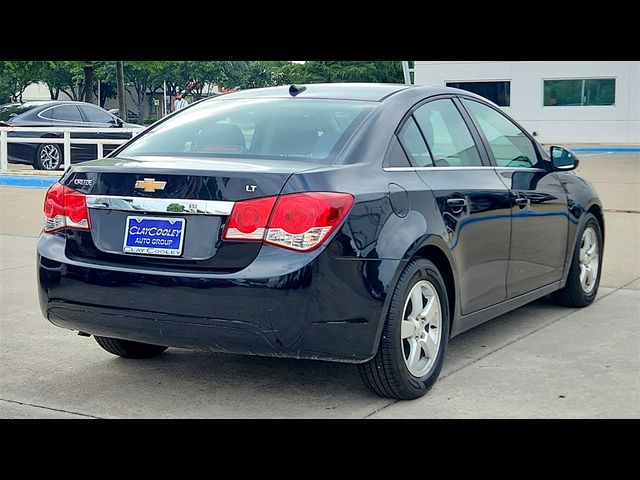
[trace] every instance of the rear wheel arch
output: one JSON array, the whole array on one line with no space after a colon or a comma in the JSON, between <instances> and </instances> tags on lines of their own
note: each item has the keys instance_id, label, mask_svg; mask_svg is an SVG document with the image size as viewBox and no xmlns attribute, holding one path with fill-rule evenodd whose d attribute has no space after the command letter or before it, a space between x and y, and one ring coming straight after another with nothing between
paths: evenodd
<instances>
[{"instance_id":1,"label":"rear wheel arch","mask_svg":"<svg viewBox=\"0 0 640 480\"><path fill-rule=\"evenodd\" d=\"M422 258L429 260L437 267L444 281L447 292L450 314L451 316L449 324L449 333L451 333L456 311L457 290L453 267L452 263L444 251L439 247L433 244L429 244L422 247L414 253L411 259Z\"/></svg>"}]
</instances>

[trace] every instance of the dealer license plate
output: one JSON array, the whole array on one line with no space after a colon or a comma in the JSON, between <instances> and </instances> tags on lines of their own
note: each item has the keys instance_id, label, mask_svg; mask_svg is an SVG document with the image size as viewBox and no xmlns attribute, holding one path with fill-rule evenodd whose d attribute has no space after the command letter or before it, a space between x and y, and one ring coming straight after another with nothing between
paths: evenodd
<instances>
[{"instance_id":1,"label":"dealer license plate","mask_svg":"<svg viewBox=\"0 0 640 480\"><path fill-rule=\"evenodd\" d=\"M182 252L184 237L185 223L185 218L147 217L149 216L127 216L125 236L124 240L123 251L127 253L132 253L152 255L180 256Z\"/></svg>"}]
</instances>

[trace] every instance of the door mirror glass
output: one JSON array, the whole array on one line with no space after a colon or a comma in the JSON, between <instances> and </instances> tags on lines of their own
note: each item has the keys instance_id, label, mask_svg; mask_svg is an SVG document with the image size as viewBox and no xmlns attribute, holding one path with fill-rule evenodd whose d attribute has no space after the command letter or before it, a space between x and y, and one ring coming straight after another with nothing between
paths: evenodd
<instances>
[{"instance_id":1,"label":"door mirror glass","mask_svg":"<svg viewBox=\"0 0 640 480\"><path fill-rule=\"evenodd\" d=\"M552 160L552 164L555 170L573 170L578 166L579 162L577 158L574 153L562 147L558 146L550 146L550 155Z\"/></svg>"}]
</instances>

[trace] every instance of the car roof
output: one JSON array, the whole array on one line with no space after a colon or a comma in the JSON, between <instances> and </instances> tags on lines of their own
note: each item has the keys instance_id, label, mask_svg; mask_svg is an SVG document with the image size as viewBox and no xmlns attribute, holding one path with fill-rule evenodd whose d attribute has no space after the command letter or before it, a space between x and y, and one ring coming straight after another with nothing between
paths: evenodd
<instances>
[{"instance_id":1,"label":"car roof","mask_svg":"<svg viewBox=\"0 0 640 480\"><path fill-rule=\"evenodd\" d=\"M60 105L74 104L79 105L91 105L95 107L102 108L97 105L91 103L78 101L66 100L45 100L43 101L28 101L23 103L22 106L41 107Z\"/></svg>"},{"instance_id":2,"label":"car roof","mask_svg":"<svg viewBox=\"0 0 640 480\"><path fill-rule=\"evenodd\" d=\"M299 88L304 87L306 88L295 96L301 98L314 98L337 99L369 101L380 101L392 94L410 87L409 85L397 84L369 83L327 83L323 84L304 84L294 85ZM240 91L215 97L215 100L239 99L246 98L269 97L291 97L290 91L291 85L282 86L250 89Z\"/></svg>"},{"instance_id":3,"label":"car roof","mask_svg":"<svg viewBox=\"0 0 640 480\"><path fill-rule=\"evenodd\" d=\"M418 96L427 97L442 94L463 94L475 96L469 92L449 87L443 87L382 83L323 83L319 84L305 84L249 89L233 93L221 95L210 99L217 101L231 99L238 99L268 97L273 98L291 98L290 88L295 87L299 89L306 88L295 96L297 98L313 98L338 99L380 102L401 92L401 97L413 97Z\"/></svg>"}]
</instances>

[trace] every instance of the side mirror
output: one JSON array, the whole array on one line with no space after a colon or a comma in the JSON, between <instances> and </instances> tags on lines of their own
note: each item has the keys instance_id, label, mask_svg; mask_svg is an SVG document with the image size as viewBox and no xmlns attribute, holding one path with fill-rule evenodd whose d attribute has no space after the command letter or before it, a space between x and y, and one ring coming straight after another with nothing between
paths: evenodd
<instances>
[{"instance_id":1,"label":"side mirror","mask_svg":"<svg viewBox=\"0 0 640 480\"><path fill-rule=\"evenodd\" d=\"M560 171L567 171L575 169L579 165L579 160L574 153L562 147L558 146L550 146L550 154L552 162L553 169Z\"/></svg>"},{"instance_id":2,"label":"side mirror","mask_svg":"<svg viewBox=\"0 0 640 480\"><path fill-rule=\"evenodd\" d=\"M113 117L112 121L109 123L111 123L115 126L113 127L121 127L123 126L123 122L121 118L117 117Z\"/></svg>"}]
</instances>

